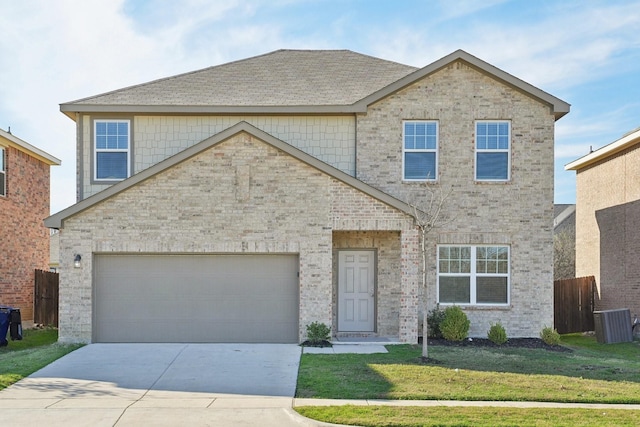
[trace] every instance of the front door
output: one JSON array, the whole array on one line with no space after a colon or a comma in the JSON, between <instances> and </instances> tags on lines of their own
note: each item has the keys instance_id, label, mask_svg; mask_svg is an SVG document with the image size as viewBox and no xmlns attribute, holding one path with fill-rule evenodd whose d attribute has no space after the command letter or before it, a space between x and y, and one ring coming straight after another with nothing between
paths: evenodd
<instances>
[{"instance_id":1,"label":"front door","mask_svg":"<svg viewBox=\"0 0 640 427\"><path fill-rule=\"evenodd\" d=\"M360 251L340 251L338 255L338 326L339 332L373 332L375 323L375 272L374 251L370 250Z\"/></svg>"}]
</instances>

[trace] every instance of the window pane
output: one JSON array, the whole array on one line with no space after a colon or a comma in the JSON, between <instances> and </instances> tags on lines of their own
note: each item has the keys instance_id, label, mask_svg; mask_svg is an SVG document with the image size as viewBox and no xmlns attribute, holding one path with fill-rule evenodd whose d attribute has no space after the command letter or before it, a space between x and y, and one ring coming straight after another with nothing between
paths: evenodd
<instances>
[{"instance_id":1,"label":"window pane","mask_svg":"<svg viewBox=\"0 0 640 427\"><path fill-rule=\"evenodd\" d=\"M119 135L117 138L117 148L120 149L128 149L128 136L126 135Z\"/></svg>"},{"instance_id":2,"label":"window pane","mask_svg":"<svg viewBox=\"0 0 640 427\"><path fill-rule=\"evenodd\" d=\"M425 149L426 147L426 136L424 135L416 135L415 140L415 149Z\"/></svg>"},{"instance_id":3,"label":"window pane","mask_svg":"<svg viewBox=\"0 0 640 427\"><path fill-rule=\"evenodd\" d=\"M106 138L106 148L109 149L117 149L117 136L114 134L108 134Z\"/></svg>"},{"instance_id":4,"label":"window pane","mask_svg":"<svg viewBox=\"0 0 640 427\"><path fill-rule=\"evenodd\" d=\"M4 171L4 149L2 148L0 148L0 171Z\"/></svg>"},{"instance_id":5,"label":"window pane","mask_svg":"<svg viewBox=\"0 0 640 427\"><path fill-rule=\"evenodd\" d=\"M96 122L96 135L105 135L106 133L106 122Z\"/></svg>"},{"instance_id":6,"label":"window pane","mask_svg":"<svg viewBox=\"0 0 640 427\"><path fill-rule=\"evenodd\" d=\"M405 153L405 179L435 179L435 153L425 152L427 153L417 153L412 152L408 153Z\"/></svg>"},{"instance_id":7,"label":"window pane","mask_svg":"<svg viewBox=\"0 0 640 427\"><path fill-rule=\"evenodd\" d=\"M508 262L506 261L499 260L497 263L497 273L506 274L508 274Z\"/></svg>"},{"instance_id":8,"label":"window pane","mask_svg":"<svg viewBox=\"0 0 640 427\"><path fill-rule=\"evenodd\" d=\"M439 302L444 303L470 303L470 277L439 277Z\"/></svg>"},{"instance_id":9,"label":"window pane","mask_svg":"<svg viewBox=\"0 0 640 427\"><path fill-rule=\"evenodd\" d=\"M99 149L106 149L107 147L107 139L105 135L97 135L96 138L96 148Z\"/></svg>"},{"instance_id":10,"label":"window pane","mask_svg":"<svg viewBox=\"0 0 640 427\"><path fill-rule=\"evenodd\" d=\"M123 179L127 178L127 153L115 152L97 152L97 162L96 169L97 167L96 178L99 179Z\"/></svg>"},{"instance_id":11,"label":"window pane","mask_svg":"<svg viewBox=\"0 0 640 427\"><path fill-rule=\"evenodd\" d=\"M507 304L507 277L478 277L476 281L477 285L476 293L477 291L476 299L478 303L492 303Z\"/></svg>"},{"instance_id":12,"label":"window pane","mask_svg":"<svg viewBox=\"0 0 640 427\"><path fill-rule=\"evenodd\" d=\"M481 180L508 180L508 153L503 152L495 153L484 153L477 153L476 172L476 179Z\"/></svg>"},{"instance_id":13,"label":"window pane","mask_svg":"<svg viewBox=\"0 0 640 427\"><path fill-rule=\"evenodd\" d=\"M5 174L4 172L0 172L0 195L5 196L6 196L5 187Z\"/></svg>"},{"instance_id":14,"label":"window pane","mask_svg":"<svg viewBox=\"0 0 640 427\"><path fill-rule=\"evenodd\" d=\"M438 255L440 259L444 259L449 257L449 252L450 248L445 246L441 246L440 248L439 246L439 255Z\"/></svg>"}]
</instances>

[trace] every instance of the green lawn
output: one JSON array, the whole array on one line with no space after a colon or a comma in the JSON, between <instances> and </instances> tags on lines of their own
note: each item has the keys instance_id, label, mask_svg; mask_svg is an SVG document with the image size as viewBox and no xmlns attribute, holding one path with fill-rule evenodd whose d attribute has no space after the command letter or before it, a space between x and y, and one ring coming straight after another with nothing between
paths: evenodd
<instances>
[{"instance_id":1,"label":"green lawn","mask_svg":"<svg viewBox=\"0 0 640 427\"><path fill-rule=\"evenodd\" d=\"M82 346L80 345L63 345L57 343L58 334L56 329L52 328L45 328L43 329L27 329L23 331L23 340L19 341L11 341L9 338L9 344L5 347L0 347L0 389L5 388L45 366L68 353Z\"/></svg>"},{"instance_id":2,"label":"green lawn","mask_svg":"<svg viewBox=\"0 0 640 427\"><path fill-rule=\"evenodd\" d=\"M345 399L374 399L528 401L597 403L640 403L640 342L613 344L598 344L595 338L578 335L562 336L562 344L573 352L558 352L541 349L490 348L430 346L430 361L422 362L420 346L388 346L389 354L355 355L303 355L299 372L297 397ZM639 411L624 410L546 409L484 408L437 408L369 407L348 406L344 407L305 407L295 408L304 415L327 422L366 425L393 425L402 426L447 425L640 425ZM504 424L495 424L498 411L500 418Z\"/></svg>"},{"instance_id":3,"label":"green lawn","mask_svg":"<svg viewBox=\"0 0 640 427\"><path fill-rule=\"evenodd\" d=\"M379 427L473 426L478 427L525 426L548 427L612 426L619 427L635 427L640 425L640 415L638 411L621 409L611 410L562 408L564 409L530 408L525 409L492 407L485 408L467 407L403 407L381 406L348 406L316 407L296 407L296 411L309 418L339 424Z\"/></svg>"}]
</instances>

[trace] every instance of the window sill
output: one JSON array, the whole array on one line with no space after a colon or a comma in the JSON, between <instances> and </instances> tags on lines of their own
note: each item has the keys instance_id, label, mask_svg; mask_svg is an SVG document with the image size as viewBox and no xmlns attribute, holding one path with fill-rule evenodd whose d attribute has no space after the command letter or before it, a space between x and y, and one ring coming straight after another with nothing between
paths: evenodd
<instances>
[{"instance_id":1,"label":"window sill","mask_svg":"<svg viewBox=\"0 0 640 427\"><path fill-rule=\"evenodd\" d=\"M460 307L464 311L494 311L498 310L505 311L511 310L513 308L510 304L502 305L476 305L448 303L438 303L438 305L443 307L454 306L454 305Z\"/></svg>"}]
</instances>

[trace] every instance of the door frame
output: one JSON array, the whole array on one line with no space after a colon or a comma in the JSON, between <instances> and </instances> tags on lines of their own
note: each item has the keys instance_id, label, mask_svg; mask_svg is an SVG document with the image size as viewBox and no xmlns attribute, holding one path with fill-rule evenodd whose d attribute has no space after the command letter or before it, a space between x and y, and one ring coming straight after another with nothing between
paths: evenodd
<instances>
[{"instance_id":1,"label":"door frame","mask_svg":"<svg viewBox=\"0 0 640 427\"><path fill-rule=\"evenodd\" d=\"M336 314L335 318L336 324L336 332L339 333L351 334L366 333L376 333L378 329L377 315L378 313L378 273L377 269L378 263L378 250L375 248L341 248L336 250L336 282L335 286L336 294ZM374 291L373 300L373 326L372 331L342 331L339 329L340 321L340 260L340 254L344 252L371 252L373 255L373 272L374 276L373 281L373 287Z\"/></svg>"}]
</instances>

